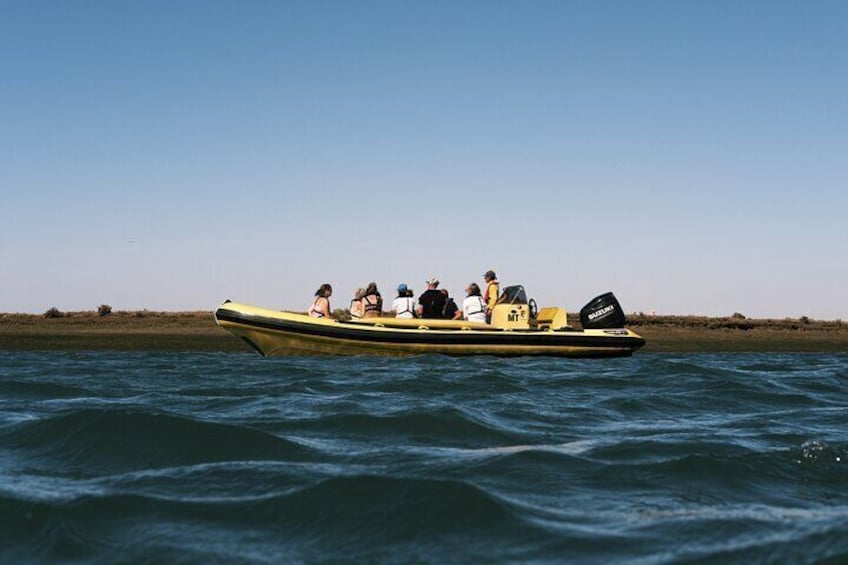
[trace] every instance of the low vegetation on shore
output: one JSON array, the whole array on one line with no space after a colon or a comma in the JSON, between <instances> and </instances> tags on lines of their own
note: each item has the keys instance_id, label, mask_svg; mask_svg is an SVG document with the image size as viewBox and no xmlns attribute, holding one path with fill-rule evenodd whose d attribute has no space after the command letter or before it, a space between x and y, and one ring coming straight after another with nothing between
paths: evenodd
<instances>
[{"instance_id":1,"label":"low vegetation on shore","mask_svg":"<svg viewBox=\"0 0 848 565\"><path fill-rule=\"evenodd\" d=\"M0 313L0 350L107 350L224 351L249 351L248 346L216 325L211 311L169 312L143 310L139 311L116 311L107 305L102 305L95 310L66 312L51 307L42 314ZM825 321L806 318L753 319L737 314L727 317L685 316L667 316L636 313L628 315L627 325L646 339L647 345L643 351L672 352L755 351L848 352L848 325L841 320ZM570 312L569 323L579 329L579 316ZM343 311L333 312L342 316Z\"/></svg>"},{"instance_id":2,"label":"low vegetation on shore","mask_svg":"<svg viewBox=\"0 0 848 565\"><path fill-rule=\"evenodd\" d=\"M738 330L747 331L760 329L796 331L842 331L848 329L848 325L839 319L832 321L814 320L804 316L800 318L768 319L751 319L739 314L728 317L682 316L659 316L640 313L627 315L628 325L632 327L668 327L699 328L711 330Z\"/></svg>"}]
</instances>

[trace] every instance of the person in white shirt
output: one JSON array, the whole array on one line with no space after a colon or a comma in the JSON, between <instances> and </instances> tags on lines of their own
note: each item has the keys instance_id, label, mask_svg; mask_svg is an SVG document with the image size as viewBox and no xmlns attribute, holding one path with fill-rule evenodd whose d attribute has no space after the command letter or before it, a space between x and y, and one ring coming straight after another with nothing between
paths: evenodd
<instances>
[{"instance_id":1,"label":"person in white shirt","mask_svg":"<svg viewBox=\"0 0 848 565\"><path fill-rule=\"evenodd\" d=\"M396 318L410 319L415 317L415 308L416 304L411 291L404 282L398 286L398 296L393 302L392 307L396 314Z\"/></svg>"},{"instance_id":2,"label":"person in white shirt","mask_svg":"<svg viewBox=\"0 0 848 565\"><path fill-rule=\"evenodd\" d=\"M464 319L468 321L486 323L486 305L482 298L479 286L475 283L471 283L466 290L468 296L464 299L462 307Z\"/></svg>"}]
</instances>

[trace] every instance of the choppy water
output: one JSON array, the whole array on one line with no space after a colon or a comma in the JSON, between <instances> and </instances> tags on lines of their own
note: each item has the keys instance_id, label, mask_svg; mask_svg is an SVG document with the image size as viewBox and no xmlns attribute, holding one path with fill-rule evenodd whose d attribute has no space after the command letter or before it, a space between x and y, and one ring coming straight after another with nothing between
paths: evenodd
<instances>
[{"instance_id":1,"label":"choppy water","mask_svg":"<svg viewBox=\"0 0 848 565\"><path fill-rule=\"evenodd\" d=\"M0 550L1 561L301 562L330 561L448 562L551 561L656 563L675 562L848 562L848 355L663 355L644 353L628 359L586 360L419 357L409 358L262 358L249 354L5 353L0 353Z\"/></svg>"}]
</instances>

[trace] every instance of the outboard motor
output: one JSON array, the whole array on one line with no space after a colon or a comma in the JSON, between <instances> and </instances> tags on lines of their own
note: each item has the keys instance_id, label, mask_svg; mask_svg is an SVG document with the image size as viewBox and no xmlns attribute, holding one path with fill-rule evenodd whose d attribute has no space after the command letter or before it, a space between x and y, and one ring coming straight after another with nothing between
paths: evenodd
<instances>
[{"instance_id":1,"label":"outboard motor","mask_svg":"<svg viewBox=\"0 0 848 565\"><path fill-rule=\"evenodd\" d=\"M626 322L626 317L619 303L611 291L596 297L581 309L580 314L580 321L584 329L596 329L623 328Z\"/></svg>"}]
</instances>

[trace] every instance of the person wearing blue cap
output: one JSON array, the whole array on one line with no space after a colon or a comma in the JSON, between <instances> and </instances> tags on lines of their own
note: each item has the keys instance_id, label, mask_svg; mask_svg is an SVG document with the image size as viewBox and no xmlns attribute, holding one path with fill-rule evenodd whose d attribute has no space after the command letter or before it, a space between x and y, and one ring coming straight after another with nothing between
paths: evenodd
<instances>
[{"instance_id":1,"label":"person wearing blue cap","mask_svg":"<svg viewBox=\"0 0 848 565\"><path fill-rule=\"evenodd\" d=\"M397 298L393 302L392 308L396 313L396 318L401 318L410 319L415 317L415 302L412 290L408 288L405 283L400 283L397 288L398 294Z\"/></svg>"}]
</instances>

